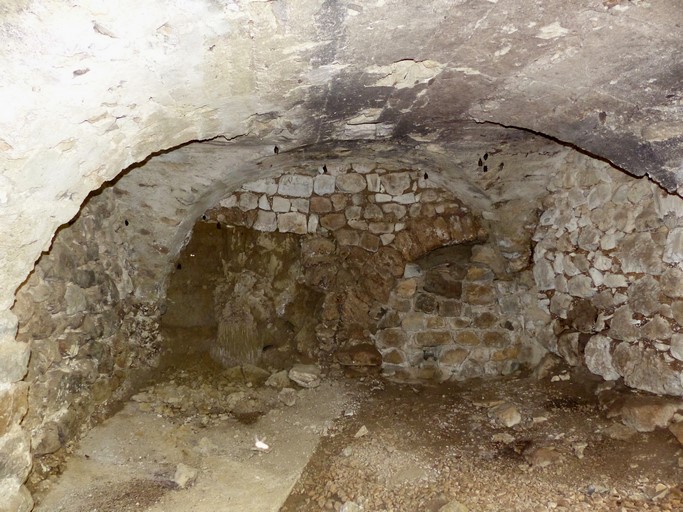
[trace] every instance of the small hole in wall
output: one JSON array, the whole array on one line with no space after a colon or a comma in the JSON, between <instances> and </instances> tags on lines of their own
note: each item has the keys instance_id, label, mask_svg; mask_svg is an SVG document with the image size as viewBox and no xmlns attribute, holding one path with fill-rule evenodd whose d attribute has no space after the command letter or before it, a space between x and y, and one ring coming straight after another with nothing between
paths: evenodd
<instances>
[{"instance_id":1,"label":"small hole in wall","mask_svg":"<svg viewBox=\"0 0 683 512\"><path fill-rule=\"evenodd\" d=\"M127 226L129 226L129 222L126 218L124 221L124 225Z\"/></svg>"},{"instance_id":2,"label":"small hole in wall","mask_svg":"<svg viewBox=\"0 0 683 512\"><path fill-rule=\"evenodd\" d=\"M182 264L180 263L179 263L176 265L176 269L179 270L183 269L182 268Z\"/></svg>"},{"instance_id":3,"label":"small hole in wall","mask_svg":"<svg viewBox=\"0 0 683 512\"><path fill-rule=\"evenodd\" d=\"M274 345L270 344L263 346L262 351L262 352L266 352L275 348Z\"/></svg>"},{"instance_id":4,"label":"small hole in wall","mask_svg":"<svg viewBox=\"0 0 683 512\"><path fill-rule=\"evenodd\" d=\"M207 216L206 215L202 215L202 220L206 221L207 220Z\"/></svg>"},{"instance_id":5,"label":"small hole in wall","mask_svg":"<svg viewBox=\"0 0 683 512\"><path fill-rule=\"evenodd\" d=\"M216 224L216 228L220 230L222 227L220 222L217 222Z\"/></svg>"}]
</instances>

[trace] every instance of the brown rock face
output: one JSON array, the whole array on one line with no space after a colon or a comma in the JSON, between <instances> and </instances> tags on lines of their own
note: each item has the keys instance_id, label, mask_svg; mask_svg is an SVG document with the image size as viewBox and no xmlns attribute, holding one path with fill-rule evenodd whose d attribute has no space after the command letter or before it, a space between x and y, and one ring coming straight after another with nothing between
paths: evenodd
<instances>
[{"instance_id":1,"label":"brown rock face","mask_svg":"<svg viewBox=\"0 0 683 512\"><path fill-rule=\"evenodd\" d=\"M336 352L335 357L339 363L345 366L380 366L382 362L382 355L373 344L363 343Z\"/></svg>"}]
</instances>

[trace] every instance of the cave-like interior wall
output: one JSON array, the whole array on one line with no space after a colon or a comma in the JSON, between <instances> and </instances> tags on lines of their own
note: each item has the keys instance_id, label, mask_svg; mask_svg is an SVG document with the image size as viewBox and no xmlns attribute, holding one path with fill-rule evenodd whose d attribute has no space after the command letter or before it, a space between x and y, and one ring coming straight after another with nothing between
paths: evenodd
<instances>
[{"instance_id":1,"label":"cave-like interior wall","mask_svg":"<svg viewBox=\"0 0 683 512\"><path fill-rule=\"evenodd\" d=\"M341 354L356 343L370 343L381 353L385 371L430 378L504 372L551 351L608 379L621 378L635 388L681 396L681 262L683 252L680 195L682 172L680 30L683 14L676 2L549 2L533 7L521 0L443 3L428 0L417 17L410 2L179 2L64 3L51 0L16 1L0 8L3 113L0 128L0 510L30 510L32 500L24 484L30 471L37 480L53 455L135 384L136 375L156 364L167 340L158 331L173 270L196 222L203 216L241 225L263 244L276 233L299 238L301 251L287 278L322 297L320 320L314 327L292 312L283 325L310 341L300 349ZM241 187L286 175L317 179L324 165L335 179L335 192L302 197L278 191L267 194ZM392 212L380 208L382 218L364 218L381 203L368 175L408 172L413 190L391 195ZM454 240L453 218L470 219L478 229L461 232L468 248L446 267L429 259ZM320 259L340 269L328 291ZM398 197L422 193L418 215ZM339 189L359 178L365 176L365 188L357 193ZM237 266L220 275L234 288ZM274 211L277 197L288 200L290 211ZM333 204L336 193L351 194L344 207ZM360 287L347 286L356 275L368 280ZM432 203L426 200L436 189L445 194ZM347 309L329 308L333 296ZM441 200L457 205L431 210ZM420 184L426 172L434 189Z\"/></svg>"}]
</instances>

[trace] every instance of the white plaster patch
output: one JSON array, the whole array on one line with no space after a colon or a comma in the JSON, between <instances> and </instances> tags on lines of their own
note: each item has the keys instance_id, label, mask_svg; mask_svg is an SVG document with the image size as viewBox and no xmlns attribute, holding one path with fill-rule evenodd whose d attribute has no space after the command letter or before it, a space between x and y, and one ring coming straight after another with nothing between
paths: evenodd
<instances>
[{"instance_id":1,"label":"white plaster patch","mask_svg":"<svg viewBox=\"0 0 683 512\"><path fill-rule=\"evenodd\" d=\"M436 76L446 67L442 64L432 60L417 61L411 60L402 60L385 66L372 66L366 69L366 72L373 74L384 74L385 76L377 81L373 86L380 87L392 87L396 89L411 88L421 83L425 83Z\"/></svg>"},{"instance_id":2,"label":"white plaster patch","mask_svg":"<svg viewBox=\"0 0 683 512\"><path fill-rule=\"evenodd\" d=\"M561 26L559 22L557 21L545 26L541 28L539 32L535 37L542 39L552 39L565 36L569 33L569 30Z\"/></svg>"}]
</instances>

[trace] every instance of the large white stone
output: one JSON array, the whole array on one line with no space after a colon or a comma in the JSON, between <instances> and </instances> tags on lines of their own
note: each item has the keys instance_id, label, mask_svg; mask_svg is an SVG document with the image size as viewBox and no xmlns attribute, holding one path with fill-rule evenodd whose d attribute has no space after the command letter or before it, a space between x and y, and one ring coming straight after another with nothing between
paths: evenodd
<instances>
[{"instance_id":1,"label":"large white stone","mask_svg":"<svg viewBox=\"0 0 683 512\"><path fill-rule=\"evenodd\" d=\"M606 380L617 380L620 376L616 369L613 365L611 352L612 344L612 340L606 336L596 335L590 338L585 347L585 363L589 370L595 374L602 376Z\"/></svg>"},{"instance_id":2,"label":"large white stone","mask_svg":"<svg viewBox=\"0 0 683 512\"><path fill-rule=\"evenodd\" d=\"M593 285L591 278L583 274L572 277L568 282L568 290L569 294L576 297L589 298L593 296L596 291Z\"/></svg>"},{"instance_id":3,"label":"large white stone","mask_svg":"<svg viewBox=\"0 0 683 512\"><path fill-rule=\"evenodd\" d=\"M277 221L278 231L285 233L290 232L300 234L306 234L308 230L308 224L306 215L298 212L292 212L290 213L282 213L277 215Z\"/></svg>"},{"instance_id":4,"label":"large white stone","mask_svg":"<svg viewBox=\"0 0 683 512\"><path fill-rule=\"evenodd\" d=\"M354 194L363 191L366 187L366 180L364 176L353 173L338 176L336 179L336 188L341 192Z\"/></svg>"},{"instance_id":5,"label":"large white stone","mask_svg":"<svg viewBox=\"0 0 683 512\"><path fill-rule=\"evenodd\" d=\"M552 264L544 258L541 258L534 266L533 273L538 289L543 291L546 290L554 289L554 285L555 273Z\"/></svg>"},{"instance_id":6,"label":"large white stone","mask_svg":"<svg viewBox=\"0 0 683 512\"><path fill-rule=\"evenodd\" d=\"M306 198L310 197L313 191L313 178L308 176L298 175L285 175L280 177L278 189L278 193L283 196L294 197L301 197Z\"/></svg>"},{"instance_id":7,"label":"large white stone","mask_svg":"<svg viewBox=\"0 0 683 512\"><path fill-rule=\"evenodd\" d=\"M278 213L282 213L289 212L291 207L291 203L289 199L280 197L281 196L274 196L272 202L272 210Z\"/></svg>"},{"instance_id":8,"label":"large white stone","mask_svg":"<svg viewBox=\"0 0 683 512\"><path fill-rule=\"evenodd\" d=\"M244 211L247 211L255 209L258 207L258 195L248 192L244 193L240 194L238 205L239 208Z\"/></svg>"},{"instance_id":9,"label":"large white stone","mask_svg":"<svg viewBox=\"0 0 683 512\"><path fill-rule=\"evenodd\" d=\"M319 195L326 195L334 193L336 180L335 176L327 175L319 175L314 178L314 192Z\"/></svg>"},{"instance_id":10,"label":"large white stone","mask_svg":"<svg viewBox=\"0 0 683 512\"><path fill-rule=\"evenodd\" d=\"M259 210L255 221L253 227L256 230L266 232L274 232L277 228L277 220L275 212Z\"/></svg>"},{"instance_id":11,"label":"large white stone","mask_svg":"<svg viewBox=\"0 0 683 512\"><path fill-rule=\"evenodd\" d=\"M666 263L680 263L683 259L683 227L677 227L670 231L667 237L663 258Z\"/></svg>"},{"instance_id":12,"label":"large white stone","mask_svg":"<svg viewBox=\"0 0 683 512\"><path fill-rule=\"evenodd\" d=\"M396 196L403 194L406 190L410 188L411 182L409 173L392 173L381 176L381 183L383 186L386 193Z\"/></svg>"}]
</instances>

